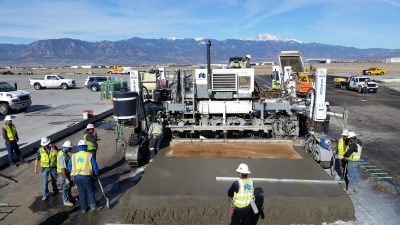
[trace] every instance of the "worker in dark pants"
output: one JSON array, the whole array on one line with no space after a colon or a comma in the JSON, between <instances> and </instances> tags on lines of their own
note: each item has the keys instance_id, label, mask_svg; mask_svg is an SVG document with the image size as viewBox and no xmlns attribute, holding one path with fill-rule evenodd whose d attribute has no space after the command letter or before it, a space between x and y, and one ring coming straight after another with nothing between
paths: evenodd
<instances>
[{"instance_id":1,"label":"worker in dark pants","mask_svg":"<svg viewBox=\"0 0 400 225\"><path fill-rule=\"evenodd\" d=\"M342 162L344 166L344 178L346 185L346 191L348 191L349 184L350 182L348 178L349 174L352 181L353 191L356 192L355 186L356 188L358 185L358 172L357 163L360 159L361 158L362 146L362 142L358 139L356 138L356 134L352 131L351 130L348 134L349 144L346 148L346 150Z\"/></svg>"},{"instance_id":2,"label":"worker in dark pants","mask_svg":"<svg viewBox=\"0 0 400 225\"><path fill-rule=\"evenodd\" d=\"M342 159L344 158L344 154L348 144L348 138L347 138L349 130L345 129L342 132L341 137L338 142L337 151L335 157L335 170L338 176L341 177L343 176L342 169L343 168L341 162L342 164Z\"/></svg>"},{"instance_id":3,"label":"worker in dark pants","mask_svg":"<svg viewBox=\"0 0 400 225\"><path fill-rule=\"evenodd\" d=\"M152 162L155 155L160 148L163 136L163 128L161 124L161 119L157 119L155 122L150 125L149 130L149 137L150 141L149 145L150 155L150 162Z\"/></svg>"},{"instance_id":4,"label":"worker in dark pants","mask_svg":"<svg viewBox=\"0 0 400 225\"><path fill-rule=\"evenodd\" d=\"M12 122L12 117L9 115L7 115L4 120L5 122L4 127L3 125L2 133L8 153L8 157L9 163L11 167L15 167L16 166L14 162L14 153L15 153L20 163L24 163L17 141L18 143L19 139L17 131L15 126Z\"/></svg>"},{"instance_id":5,"label":"worker in dark pants","mask_svg":"<svg viewBox=\"0 0 400 225\"><path fill-rule=\"evenodd\" d=\"M71 159L68 164L68 168L71 173L71 177L73 177L75 183L78 189L81 212L84 213L86 212L88 205L92 213L100 208L96 208L95 189L95 183L96 179L99 174L98 167L95 159L92 154L93 153L88 152L86 142L83 140L79 140L78 145L78 152L72 154Z\"/></svg>"},{"instance_id":6,"label":"worker in dark pants","mask_svg":"<svg viewBox=\"0 0 400 225\"><path fill-rule=\"evenodd\" d=\"M98 145L97 140L98 140L97 135L97 133L93 124L88 124L85 131L84 132L84 140L87 144L87 148L88 152L92 153L93 157L96 158L96 154L98 149Z\"/></svg>"},{"instance_id":7,"label":"worker in dark pants","mask_svg":"<svg viewBox=\"0 0 400 225\"><path fill-rule=\"evenodd\" d=\"M239 179L232 184L228 191L228 196L231 202L231 206L230 210L232 213L231 221L230 225L242 225L251 224L255 215L253 212L251 204L252 200L254 204L254 187L252 179L248 178L248 176L251 172L249 169L247 164L241 163L236 171L238 175Z\"/></svg>"}]
</instances>

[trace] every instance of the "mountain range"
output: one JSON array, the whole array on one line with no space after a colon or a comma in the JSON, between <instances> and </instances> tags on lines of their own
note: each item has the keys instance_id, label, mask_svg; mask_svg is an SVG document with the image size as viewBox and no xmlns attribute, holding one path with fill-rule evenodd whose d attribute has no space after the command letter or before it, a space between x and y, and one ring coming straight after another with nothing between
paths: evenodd
<instances>
[{"instance_id":1,"label":"mountain range","mask_svg":"<svg viewBox=\"0 0 400 225\"><path fill-rule=\"evenodd\" d=\"M193 39L166 38L156 39L146 39L134 37L128 40L91 42L67 38L43 40L36 41L30 44L0 44L0 65L59 65L115 65L163 64L167 63L176 64L189 64L206 63L206 44L208 40L199 38ZM329 58L335 60L382 60L393 57L400 57L400 49L369 48L365 49L317 43L307 43L293 39L280 39L273 36L260 35L253 38L240 39L212 40L211 53L212 63L226 63L229 57L250 54L253 62L270 61L277 61L277 54L283 50L297 50L302 53L303 59L316 58Z\"/></svg>"}]
</instances>

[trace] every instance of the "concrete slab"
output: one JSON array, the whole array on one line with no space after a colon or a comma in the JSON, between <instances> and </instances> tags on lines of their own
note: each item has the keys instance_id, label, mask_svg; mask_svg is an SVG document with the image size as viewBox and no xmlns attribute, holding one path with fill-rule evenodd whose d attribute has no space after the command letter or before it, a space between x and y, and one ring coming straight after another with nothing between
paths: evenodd
<instances>
[{"instance_id":1,"label":"concrete slab","mask_svg":"<svg viewBox=\"0 0 400 225\"><path fill-rule=\"evenodd\" d=\"M36 76L4 76L4 80L18 83L18 89L24 90L31 93L32 105L25 113L16 113L13 122L17 128L20 141L19 145L24 155L31 153L35 147L39 146L39 141L42 137L49 136L54 140L83 128L88 122L108 116L112 114L113 107L110 101L105 100L101 100L100 92L92 92L88 89L84 87L84 81L87 75L73 76L77 84L77 88L67 90L57 89L34 90L28 83L29 79ZM0 141L0 167L8 163L7 154L4 141ZM91 120L83 120L83 111L88 109L93 110L95 117ZM4 116L0 116L0 120L4 120Z\"/></svg>"},{"instance_id":2,"label":"concrete slab","mask_svg":"<svg viewBox=\"0 0 400 225\"><path fill-rule=\"evenodd\" d=\"M235 170L240 162L248 163L253 177L299 179L322 180L328 180L332 179L310 157L299 148L296 148L297 153L301 155L303 159L238 159L216 158L165 158L165 149L159 152L154 162L147 167L144 175L139 184L127 193L123 201L131 207L125 211L126 215L125 221L129 223L174 224L229 224L230 217L228 210L229 204L227 196L227 191L232 182L222 182L216 181L216 177L227 177L236 176ZM266 219L258 221L258 224L316 224L324 222L333 222L339 220L345 221L354 219L354 210L351 200L339 185L331 184L268 183L256 181L255 185L258 198L258 204L263 207Z\"/></svg>"}]
</instances>

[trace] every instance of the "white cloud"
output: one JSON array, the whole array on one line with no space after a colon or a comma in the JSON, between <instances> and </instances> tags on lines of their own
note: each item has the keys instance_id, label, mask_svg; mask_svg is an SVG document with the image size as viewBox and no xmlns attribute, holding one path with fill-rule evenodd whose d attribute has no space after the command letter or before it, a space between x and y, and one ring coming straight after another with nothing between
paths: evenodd
<instances>
[{"instance_id":1,"label":"white cloud","mask_svg":"<svg viewBox=\"0 0 400 225\"><path fill-rule=\"evenodd\" d=\"M389 4L393 6L400 7L400 1L398 0L381 0L381 1Z\"/></svg>"}]
</instances>

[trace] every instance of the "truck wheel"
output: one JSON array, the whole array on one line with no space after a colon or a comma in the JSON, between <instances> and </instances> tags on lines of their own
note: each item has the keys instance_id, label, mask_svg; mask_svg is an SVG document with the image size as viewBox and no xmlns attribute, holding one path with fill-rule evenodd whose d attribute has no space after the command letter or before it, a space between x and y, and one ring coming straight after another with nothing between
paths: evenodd
<instances>
[{"instance_id":1,"label":"truck wheel","mask_svg":"<svg viewBox=\"0 0 400 225\"><path fill-rule=\"evenodd\" d=\"M9 105L6 103L0 103L0 114L7 115L9 112Z\"/></svg>"},{"instance_id":2,"label":"truck wheel","mask_svg":"<svg viewBox=\"0 0 400 225\"><path fill-rule=\"evenodd\" d=\"M41 85L39 83L35 83L34 86L35 89L38 90L42 89Z\"/></svg>"},{"instance_id":3,"label":"truck wheel","mask_svg":"<svg viewBox=\"0 0 400 225\"><path fill-rule=\"evenodd\" d=\"M368 72L368 75L371 75L371 72Z\"/></svg>"},{"instance_id":4,"label":"truck wheel","mask_svg":"<svg viewBox=\"0 0 400 225\"><path fill-rule=\"evenodd\" d=\"M362 87L360 85L358 88L358 93L362 93Z\"/></svg>"},{"instance_id":5,"label":"truck wheel","mask_svg":"<svg viewBox=\"0 0 400 225\"><path fill-rule=\"evenodd\" d=\"M94 92L98 91L98 87L97 86L93 86L92 85L91 90Z\"/></svg>"},{"instance_id":6,"label":"truck wheel","mask_svg":"<svg viewBox=\"0 0 400 225\"><path fill-rule=\"evenodd\" d=\"M384 75L384 72L381 72L380 75Z\"/></svg>"},{"instance_id":7,"label":"truck wheel","mask_svg":"<svg viewBox=\"0 0 400 225\"><path fill-rule=\"evenodd\" d=\"M63 90L67 90L68 89L68 85L65 83L64 82L61 86L61 87Z\"/></svg>"}]
</instances>

